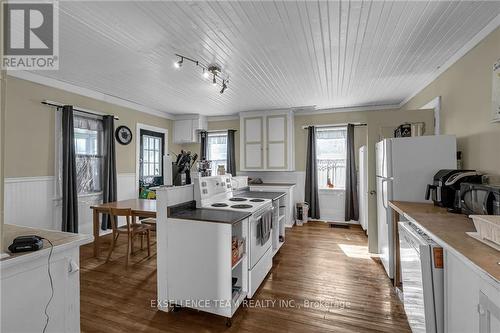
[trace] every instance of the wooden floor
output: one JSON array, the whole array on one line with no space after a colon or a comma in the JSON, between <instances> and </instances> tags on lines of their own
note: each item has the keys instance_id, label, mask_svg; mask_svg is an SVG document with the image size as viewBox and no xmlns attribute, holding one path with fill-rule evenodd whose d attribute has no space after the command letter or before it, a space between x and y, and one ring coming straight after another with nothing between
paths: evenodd
<instances>
[{"instance_id":1,"label":"wooden floor","mask_svg":"<svg viewBox=\"0 0 500 333\"><path fill-rule=\"evenodd\" d=\"M384 271L377 259L370 258L367 253L367 239L361 229L356 227L350 229L332 228L322 222L310 222L304 226L287 229L286 242L274 259L273 269L254 297L254 303L236 312L231 329L225 326L225 318L188 309L182 309L178 312L163 313L150 305L156 296L156 256L145 260L145 251L138 251L134 256L127 270L124 265L125 237L120 240L111 262L105 263L106 252L102 253L99 259L92 258L92 244L82 247L81 254L81 332L297 332L410 332L402 304L398 300ZM101 244L104 251L110 243L107 236ZM269 307L258 307L266 303ZM276 300L273 307L272 300Z\"/></svg>"}]
</instances>

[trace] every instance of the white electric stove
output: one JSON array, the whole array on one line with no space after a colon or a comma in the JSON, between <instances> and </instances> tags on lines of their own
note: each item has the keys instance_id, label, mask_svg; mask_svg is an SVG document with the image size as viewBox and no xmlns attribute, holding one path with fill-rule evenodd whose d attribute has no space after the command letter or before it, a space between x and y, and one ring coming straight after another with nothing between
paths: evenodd
<instances>
[{"instance_id":1,"label":"white electric stove","mask_svg":"<svg viewBox=\"0 0 500 333\"><path fill-rule=\"evenodd\" d=\"M272 246L271 236L264 244L258 237L258 229L264 215L273 211L272 200L268 199L247 198L233 195L230 175L216 176L195 178L194 187L194 196L198 208L237 211L252 213L248 220L249 237L247 250L249 258L248 263L248 298L251 298L262 282L272 266Z\"/></svg>"}]
</instances>

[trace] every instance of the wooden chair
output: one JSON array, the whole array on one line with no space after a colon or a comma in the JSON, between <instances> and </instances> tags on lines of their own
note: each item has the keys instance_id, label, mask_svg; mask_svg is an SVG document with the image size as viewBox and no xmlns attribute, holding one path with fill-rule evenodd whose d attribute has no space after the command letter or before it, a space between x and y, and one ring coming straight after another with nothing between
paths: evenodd
<instances>
[{"instance_id":1,"label":"wooden chair","mask_svg":"<svg viewBox=\"0 0 500 333\"><path fill-rule=\"evenodd\" d=\"M127 234L127 248L126 265L128 266L129 257L133 252L133 243L134 239L137 235L141 235L141 250L143 247L143 236L147 236L147 246L148 258L151 254L150 237L150 233L151 227L146 224L138 224L133 221L132 213L131 209L115 208L109 208L109 214L111 218L112 232L112 241L108 255L106 261L107 263L110 259L113 251L116 245L117 240L120 234ZM119 215L125 217L127 224L118 228L118 219Z\"/></svg>"},{"instance_id":2,"label":"wooden chair","mask_svg":"<svg viewBox=\"0 0 500 333\"><path fill-rule=\"evenodd\" d=\"M155 231L156 233L156 219L154 218L147 218L140 220L141 224L145 224L150 226L152 231Z\"/></svg>"}]
</instances>

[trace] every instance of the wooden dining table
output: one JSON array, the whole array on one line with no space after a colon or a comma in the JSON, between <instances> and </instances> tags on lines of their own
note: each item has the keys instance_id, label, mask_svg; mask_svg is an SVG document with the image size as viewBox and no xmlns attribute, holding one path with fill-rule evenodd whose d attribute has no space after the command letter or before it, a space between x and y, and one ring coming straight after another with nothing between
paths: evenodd
<instances>
[{"instance_id":1,"label":"wooden dining table","mask_svg":"<svg viewBox=\"0 0 500 333\"><path fill-rule=\"evenodd\" d=\"M100 249L100 239L99 235L100 229L100 220L99 215L108 213L110 208L131 209L133 220L137 217L152 218L156 218L156 200L140 199L131 199L127 200L123 200L96 205L90 207L93 211L93 224L94 246L93 253L94 257L98 257Z\"/></svg>"}]
</instances>

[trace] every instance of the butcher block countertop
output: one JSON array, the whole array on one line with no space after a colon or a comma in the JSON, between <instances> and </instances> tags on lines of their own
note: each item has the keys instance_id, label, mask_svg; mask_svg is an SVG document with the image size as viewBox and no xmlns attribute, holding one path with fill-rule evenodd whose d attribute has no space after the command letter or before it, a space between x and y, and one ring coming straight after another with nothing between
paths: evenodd
<instances>
[{"instance_id":1,"label":"butcher block countertop","mask_svg":"<svg viewBox=\"0 0 500 333\"><path fill-rule=\"evenodd\" d=\"M410 221L415 223L422 227L427 234L435 241L444 248L455 252L472 263L475 267L480 269L499 283L500 283L500 252L482 243L467 235L466 232L475 232L476 230L472 220L465 215L449 213L445 208L434 206L433 204L395 201L390 201L389 206Z\"/></svg>"},{"instance_id":2,"label":"butcher block countertop","mask_svg":"<svg viewBox=\"0 0 500 333\"><path fill-rule=\"evenodd\" d=\"M12 243L13 239L19 236L36 235L50 240L54 247L54 252L60 251L64 251L70 248L87 244L93 241L93 235L69 233L65 232L34 228L8 224L3 225L4 230L3 241L4 251L9 253L9 256L0 260L0 267L4 268L8 267L5 265L12 265L43 256L50 251L50 245L47 240L43 239L43 248L37 251L33 251L16 253L12 253L8 252L7 247Z\"/></svg>"}]
</instances>

